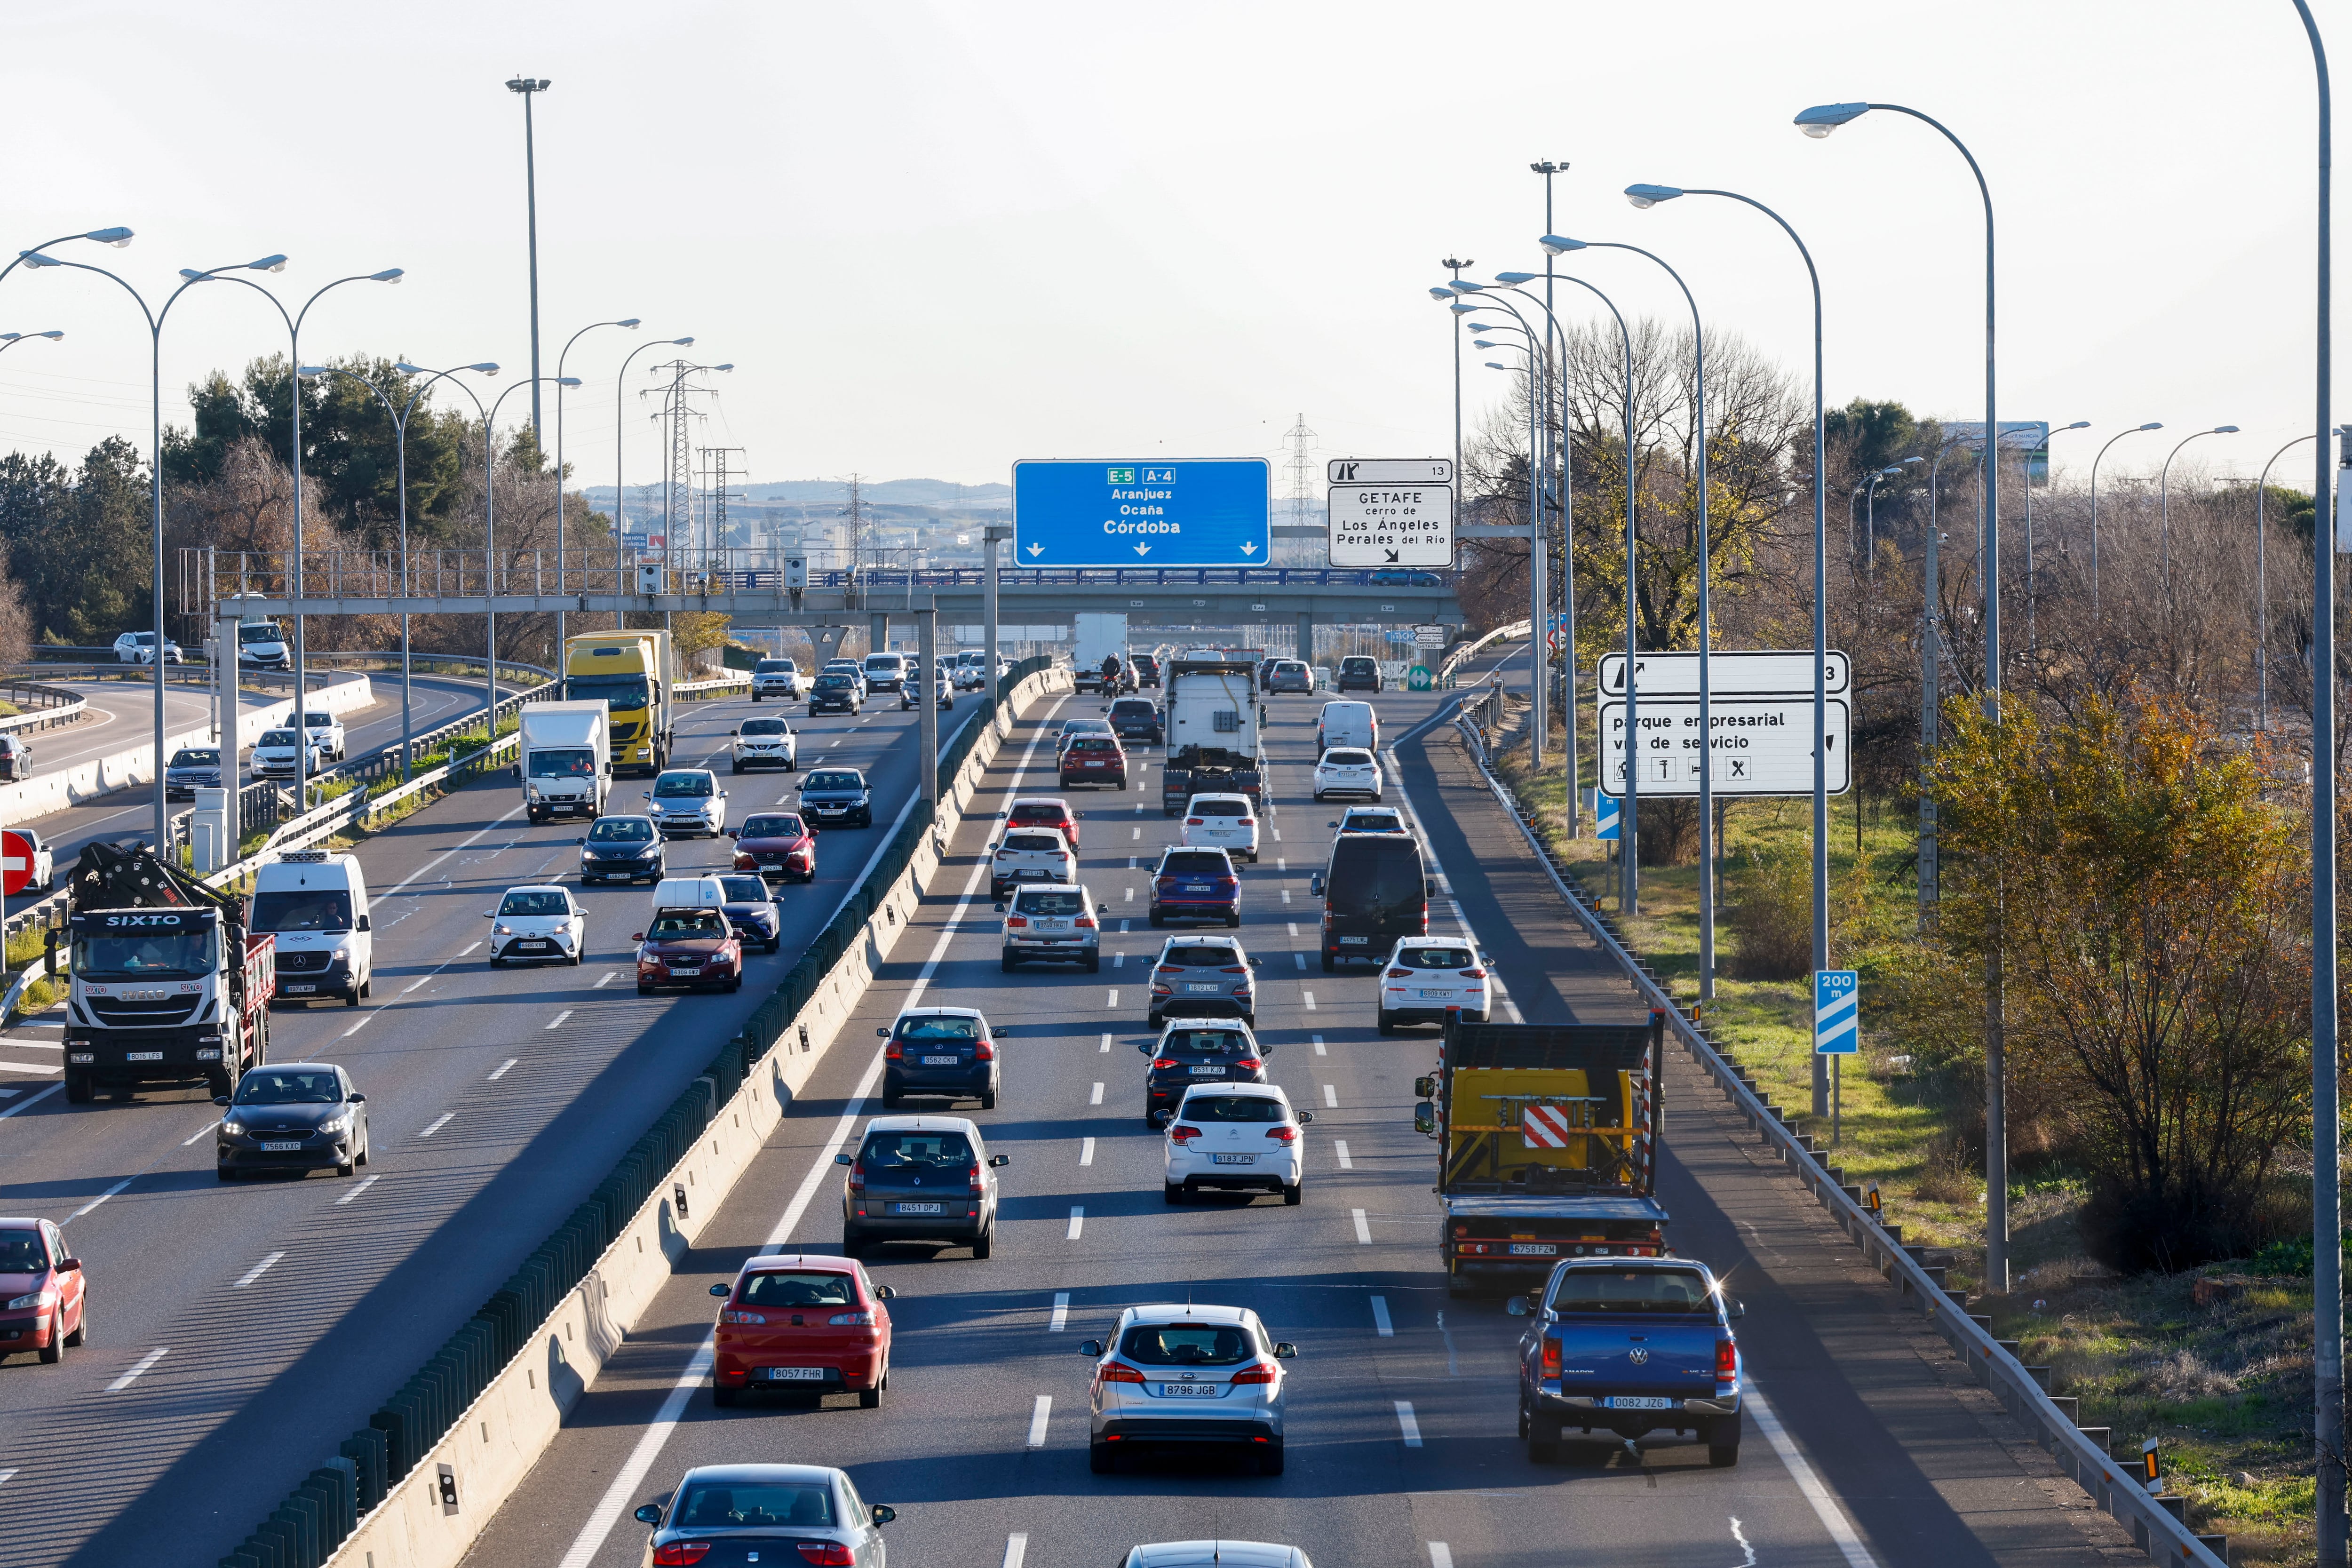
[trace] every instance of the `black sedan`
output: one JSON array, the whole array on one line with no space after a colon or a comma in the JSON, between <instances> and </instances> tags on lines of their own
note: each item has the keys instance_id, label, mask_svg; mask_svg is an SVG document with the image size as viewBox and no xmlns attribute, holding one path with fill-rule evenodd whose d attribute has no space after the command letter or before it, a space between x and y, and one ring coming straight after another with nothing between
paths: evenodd
<instances>
[{"instance_id":1,"label":"black sedan","mask_svg":"<svg viewBox=\"0 0 2352 1568\"><path fill-rule=\"evenodd\" d=\"M1157 745L1162 743L1164 737L1163 717L1150 699L1122 697L1105 710L1113 731L1121 741Z\"/></svg>"},{"instance_id":2,"label":"black sedan","mask_svg":"<svg viewBox=\"0 0 2352 1568\"><path fill-rule=\"evenodd\" d=\"M173 755L165 770L165 792L167 799L193 799L199 787L218 787L223 784L220 750L215 747L179 749Z\"/></svg>"},{"instance_id":3,"label":"black sedan","mask_svg":"<svg viewBox=\"0 0 2352 1568\"><path fill-rule=\"evenodd\" d=\"M756 942L766 953L777 953L781 945L781 914L762 876L756 874L731 874L719 877L725 899L722 911L747 948Z\"/></svg>"},{"instance_id":4,"label":"black sedan","mask_svg":"<svg viewBox=\"0 0 2352 1568\"><path fill-rule=\"evenodd\" d=\"M216 1174L225 1183L247 1171L332 1169L344 1177L370 1161L371 1148L364 1099L341 1067L325 1062L260 1066L244 1073L234 1096L215 1096L215 1104L225 1109L216 1128Z\"/></svg>"},{"instance_id":5,"label":"black sedan","mask_svg":"<svg viewBox=\"0 0 2352 1568\"><path fill-rule=\"evenodd\" d=\"M1231 1024L1206 1024L1196 1022L1170 1024L1157 1042L1139 1043L1138 1050L1151 1060L1146 1075L1145 1125L1156 1129L1161 1126L1190 1088L1197 1083L1265 1082L1265 1061L1272 1046L1259 1046L1249 1028Z\"/></svg>"},{"instance_id":6,"label":"black sedan","mask_svg":"<svg viewBox=\"0 0 2352 1568\"><path fill-rule=\"evenodd\" d=\"M577 841L581 848L580 873L583 885L614 879L632 883L641 878L657 883L666 873L666 843L649 816L607 816L597 820L586 837Z\"/></svg>"},{"instance_id":7,"label":"black sedan","mask_svg":"<svg viewBox=\"0 0 2352 1568\"><path fill-rule=\"evenodd\" d=\"M854 714L862 711L863 693L856 677L842 672L819 674L810 688L807 710L812 716L823 712L837 710Z\"/></svg>"},{"instance_id":8,"label":"black sedan","mask_svg":"<svg viewBox=\"0 0 2352 1568\"><path fill-rule=\"evenodd\" d=\"M860 770L830 768L813 771L801 786L801 805L803 816L821 824L866 827L873 826L870 787Z\"/></svg>"}]
</instances>

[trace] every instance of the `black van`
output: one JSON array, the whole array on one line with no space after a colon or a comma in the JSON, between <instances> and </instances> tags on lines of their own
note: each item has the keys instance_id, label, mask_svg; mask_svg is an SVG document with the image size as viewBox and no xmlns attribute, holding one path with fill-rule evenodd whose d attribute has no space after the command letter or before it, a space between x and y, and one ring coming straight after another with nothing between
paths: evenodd
<instances>
[{"instance_id":1,"label":"black van","mask_svg":"<svg viewBox=\"0 0 2352 1568\"><path fill-rule=\"evenodd\" d=\"M1407 833L1345 835L1334 841L1326 868L1312 879L1309 892L1325 900L1321 938L1323 971L1330 973L1341 958L1384 962L1398 937L1427 933L1427 900L1431 889L1417 840Z\"/></svg>"}]
</instances>

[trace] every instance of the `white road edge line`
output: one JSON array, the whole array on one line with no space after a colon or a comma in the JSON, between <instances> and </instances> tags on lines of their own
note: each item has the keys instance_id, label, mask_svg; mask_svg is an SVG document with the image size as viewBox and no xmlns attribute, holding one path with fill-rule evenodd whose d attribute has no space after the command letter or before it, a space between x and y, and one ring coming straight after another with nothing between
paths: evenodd
<instances>
[{"instance_id":1,"label":"white road edge line","mask_svg":"<svg viewBox=\"0 0 2352 1568\"><path fill-rule=\"evenodd\" d=\"M1407 1448L1420 1448L1423 1444L1411 1401L1399 1400L1392 1402L1404 1445Z\"/></svg>"},{"instance_id":2,"label":"white road edge line","mask_svg":"<svg viewBox=\"0 0 2352 1568\"><path fill-rule=\"evenodd\" d=\"M129 1387L131 1384L158 1363L167 1352L169 1347L158 1347L143 1356L128 1370L107 1385L106 1392L120 1392Z\"/></svg>"},{"instance_id":3,"label":"white road edge line","mask_svg":"<svg viewBox=\"0 0 2352 1568\"><path fill-rule=\"evenodd\" d=\"M1876 1561L1862 1542L1839 1504L1823 1485L1780 1424L1769 1403L1751 1378L1746 1382L1744 1405L1830 1537L1834 1542L1850 1568L1878 1568Z\"/></svg>"},{"instance_id":4,"label":"white road edge line","mask_svg":"<svg viewBox=\"0 0 2352 1568\"><path fill-rule=\"evenodd\" d=\"M1070 1292L1055 1292L1047 1331L1059 1333L1066 1331L1069 1307Z\"/></svg>"},{"instance_id":5,"label":"white road edge line","mask_svg":"<svg viewBox=\"0 0 2352 1568\"><path fill-rule=\"evenodd\" d=\"M286 1256L285 1251L279 1250L268 1254L233 1284L232 1289L246 1289L253 1284Z\"/></svg>"},{"instance_id":6,"label":"white road edge line","mask_svg":"<svg viewBox=\"0 0 2352 1568\"><path fill-rule=\"evenodd\" d=\"M1032 1449L1041 1448L1045 1446L1049 1417L1053 1401L1051 1395L1036 1395L1025 1446Z\"/></svg>"}]
</instances>

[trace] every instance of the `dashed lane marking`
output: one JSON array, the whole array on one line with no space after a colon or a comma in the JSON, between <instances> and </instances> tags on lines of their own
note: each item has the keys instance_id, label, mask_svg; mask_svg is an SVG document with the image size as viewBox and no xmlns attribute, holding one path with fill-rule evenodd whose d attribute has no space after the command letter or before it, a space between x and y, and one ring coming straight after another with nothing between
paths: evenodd
<instances>
[{"instance_id":1,"label":"dashed lane marking","mask_svg":"<svg viewBox=\"0 0 2352 1568\"><path fill-rule=\"evenodd\" d=\"M1327 1084L1321 1085L1327 1109L1337 1109L1339 1104L1334 1085Z\"/></svg>"},{"instance_id":2,"label":"dashed lane marking","mask_svg":"<svg viewBox=\"0 0 2352 1568\"><path fill-rule=\"evenodd\" d=\"M1108 1054L1112 1046L1113 1035L1108 1031L1100 1036L1099 1054Z\"/></svg>"},{"instance_id":3,"label":"dashed lane marking","mask_svg":"<svg viewBox=\"0 0 2352 1568\"><path fill-rule=\"evenodd\" d=\"M1345 1140L1333 1140L1333 1150L1336 1162L1341 1170L1350 1171L1354 1169L1348 1143Z\"/></svg>"},{"instance_id":4,"label":"dashed lane marking","mask_svg":"<svg viewBox=\"0 0 2352 1568\"><path fill-rule=\"evenodd\" d=\"M136 1179L135 1175L123 1179L73 1213L65 1223L69 1223L93 1211L108 1200L122 1192Z\"/></svg>"},{"instance_id":5,"label":"dashed lane marking","mask_svg":"<svg viewBox=\"0 0 2352 1568\"><path fill-rule=\"evenodd\" d=\"M1026 1546L1028 1538L1025 1532L1010 1532L1007 1538L1001 1568L1024 1568Z\"/></svg>"},{"instance_id":6,"label":"dashed lane marking","mask_svg":"<svg viewBox=\"0 0 2352 1568\"><path fill-rule=\"evenodd\" d=\"M1089 1166L1093 1163L1097 1139L1089 1135L1082 1140L1079 1161L1080 1166Z\"/></svg>"},{"instance_id":7,"label":"dashed lane marking","mask_svg":"<svg viewBox=\"0 0 2352 1568\"><path fill-rule=\"evenodd\" d=\"M542 1027L551 1031L560 1026L572 1016L572 1010L566 1009Z\"/></svg>"},{"instance_id":8,"label":"dashed lane marking","mask_svg":"<svg viewBox=\"0 0 2352 1568\"><path fill-rule=\"evenodd\" d=\"M1088 1104L1098 1106L1103 1102L1104 1083L1095 1082L1092 1087Z\"/></svg>"},{"instance_id":9,"label":"dashed lane marking","mask_svg":"<svg viewBox=\"0 0 2352 1568\"><path fill-rule=\"evenodd\" d=\"M1118 1005L1118 988L1108 988L1108 993L1107 1008L1115 1009Z\"/></svg>"},{"instance_id":10,"label":"dashed lane marking","mask_svg":"<svg viewBox=\"0 0 2352 1568\"><path fill-rule=\"evenodd\" d=\"M503 1078L510 1069L518 1064L519 1058L508 1058L488 1076L486 1081L497 1081Z\"/></svg>"},{"instance_id":11,"label":"dashed lane marking","mask_svg":"<svg viewBox=\"0 0 2352 1568\"><path fill-rule=\"evenodd\" d=\"M107 1385L106 1391L111 1393L125 1390L138 1378L150 1370L168 1353L168 1347L158 1347L143 1356L128 1370Z\"/></svg>"},{"instance_id":12,"label":"dashed lane marking","mask_svg":"<svg viewBox=\"0 0 2352 1568\"><path fill-rule=\"evenodd\" d=\"M1045 1446L1047 1426L1053 1401L1051 1395L1035 1395L1026 1447L1033 1449L1041 1448Z\"/></svg>"},{"instance_id":13,"label":"dashed lane marking","mask_svg":"<svg viewBox=\"0 0 2352 1568\"><path fill-rule=\"evenodd\" d=\"M1370 1245L1371 1240L1366 1212L1363 1208L1356 1208L1351 1211L1353 1224L1359 1244Z\"/></svg>"},{"instance_id":14,"label":"dashed lane marking","mask_svg":"<svg viewBox=\"0 0 2352 1568\"><path fill-rule=\"evenodd\" d=\"M362 1180L348 1192L335 1201L338 1207L351 1203L374 1184L382 1177L372 1173Z\"/></svg>"},{"instance_id":15,"label":"dashed lane marking","mask_svg":"<svg viewBox=\"0 0 2352 1568\"><path fill-rule=\"evenodd\" d=\"M1404 1446L1410 1448L1419 1448L1423 1446L1412 1402L1400 1400L1393 1403Z\"/></svg>"},{"instance_id":16,"label":"dashed lane marking","mask_svg":"<svg viewBox=\"0 0 2352 1568\"><path fill-rule=\"evenodd\" d=\"M433 1136L454 1118L454 1112L445 1112L424 1129L419 1134L419 1138L429 1138Z\"/></svg>"},{"instance_id":17,"label":"dashed lane marking","mask_svg":"<svg viewBox=\"0 0 2352 1568\"><path fill-rule=\"evenodd\" d=\"M1304 972L1307 966L1304 952L1294 952L1294 958L1296 966L1300 972Z\"/></svg>"},{"instance_id":18,"label":"dashed lane marking","mask_svg":"<svg viewBox=\"0 0 2352 1568\"><path fill-rule=\"evenodd\" d=\"M1314 993L1310 990L1302 990L1303 1005L1307 1011L1318 1010Z\"/></svg>"},{"instance_id":19,"label":"dashed lane marking","mask_svg":"<svg viewBox=\"0 0 2352 1568\"><path fill-rule=\"evenodd\" d=\"M1328 1053L1324 1038L1320 1034L1314 1034L1310 1037L1315 1052L1318 1056L1326 1056Z\"/></svg>"},{"instance_id":20,"label":"dashed lane marking","mask_svg":"<svg viewBox=\"0 0 2352 1568\"><path fill-rule=\"evenodd\" d=\"M1055 1293L1047 1331L1059 1333L1066 1331L1068 1313L1070 1296L1068 1291Z\"/></svg>"},{"instance_id":21,"label":"dashed lane marking","mask_svg":"<svg viewBox=\"0 0 2352 1568\"><path fill-rule=\"evenodd\" d=\"M608 971L597 980L592 989L601 988L618 978L620 972L616 971Z\"/></svg>"},{"instance_id":22,"label":"dashed lane marking","mask_svg":"<svg viewBox=\"0 0 2352 1568\"><path fill-rule=\"evenodd\" d=\"M1381 1337L1393 1337L1393 1326L1385 1296L1374 1295L1370 1298L1370 1308L1374 1322L1376 1334Z\"/></svg>"},{"instance_id":23,"label":"dashed lane marking","mask_svg":"<svg viewBox=\"0 0 2352 1568\"><path fill-rule=\"evenodd\" d=\"M1081 1238L1085 1211L1083 1205L1072 1205L1066 1239L1074 1241Z\"/></svg>"},{"instance_id":24,"label":"dashed lane marking","mask_svg":"<svg viewBox=\"0 0 2352 1568\"><path fill-rule=\"evenodd\" d=\"M286 1255L282 1249L268 1254L235 1282L232 1289L247 1289L255 1283Z\"/></svg>"}]
</instances>

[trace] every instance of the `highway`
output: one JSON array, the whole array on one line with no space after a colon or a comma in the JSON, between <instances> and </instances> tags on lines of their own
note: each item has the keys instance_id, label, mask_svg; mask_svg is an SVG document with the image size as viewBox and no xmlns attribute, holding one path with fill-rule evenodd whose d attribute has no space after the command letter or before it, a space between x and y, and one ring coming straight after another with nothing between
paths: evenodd
<instances>
[{"instance_id":1,"label":"highway","mask_svg":"<svg viewBox=\"0 0 2352 1568\"><path fill-rule=\"evenodd\" d=\"M375 1158L358 1177L216 1183L208 1135L215 1111L197 1087L69 1108L50 1079L17 1078L0 1119L0 1212L62 1222L91 1279L92 1342L53 1368L18 1355L0 1369L0 1563L121 1563L163 1538L186 1544L175 1560L209 1562L226 1552L460 1324L571 1210L767 994L836 906L915 791L914 713L887 701L862 716L801 721L803 760L867 767L876 784L877 826L821 838L817 882L783 890L783 952L755 959L740 994L635 996L629 954L649 896L644 888L584 889L592 956L583 967L489 971L477 952L500 889L574 870L579 824L525 825L513 783L501 774L451 795L359 848L374 898L375 1002L279 1010L273 1018L273 1060L341 1060L368 1096ZM680 763L719 759L732 820L792 795L793 775L724 776L727 730L777 705L731 699L688 706L678 725ZM724 865L732 845L722 839L673 844L673 869ZM942 721L943 740L977 710L970 697ZM623 780L621 805L648 785Z\"/></svg>"},{"instance_id":2,"label":"highway","mask_svg":"<svg viewBox=\"0 0 2352 1568\"><path fill-rule=\"evenodd\" d=\"M1412 1079L1433 1064L1433 1031L1381 1038L1372 1026L1372 971L1321 974L1307 877L1321 864L1335 809L1307 798L1307 734L1319 699L1276 698L1276 800L1262 867L1244 870L1245 942L1262 961L1259 1022L1275 1080L1314 1116L1304 1205L1224 1198L1169 1208L1159 1196L1160 1139L1140 1123L1145 985L1159 937L1142 921L1144 868L1174 835L1147 772L1136 795L1081 796L1084 877L1116 921L1100 974L1034 967L1003 976L980 860L989 824L969 818L909 934L757 1163L469 1560L600 1568L639 1563L644 1535L628 1515L698 1463L792 1460L846 1466L866 1498L898 1509L887 1535L893 1561L977 1568L1097 1568L1138 1542L1222 1536L1298 1543L1325 1563L1545 1564L1570 1557L1633 1564L2091 1564L2120 1543L1807 1200L1751 1143L1678 1051L1669 1051L1664 1194L1676 1247L1727 1273L1742 1300L1751 1411L1737 1469L1711 1470L1699 1447L1571 1444L1562 1465L1531 1468L1514 1435L1514 1322L1491 1300L1448 1301L1437 1264L1433 1146L1411 1128ZM840 1175L830 1158L877 1106L878 1027L916 1002L980 1006L1003 1040L1005 1093L993 1112L960 1105L1010 1159L994 1258L901 1246L868 1257L877 1279L896 1288L893 1377L879 1411L754 1395L722 1412L708 1397L709 1288L761 1250L838 1251ZM1183 1299L1252 1307L1302 1352L1290 1365L1287 1474L1265 1479L1212 1460L1096 1478L1086 1466L1088 1363L1076 1349L1128 1303ZM1579 934L1450 733L1408 733L1450 699L1392 693L1378 699L1404 783L1445 878L1432 929L1472 928L1511 997L1504 1015L1536 1021L1638 1019L1629 990ZM1050 730L1095 703L1071 697L1036 708L996 761L974 812L1052 787Z\"/></svg>"}]
</instances>

